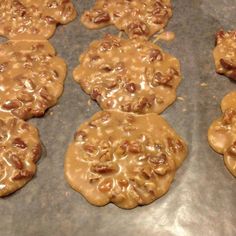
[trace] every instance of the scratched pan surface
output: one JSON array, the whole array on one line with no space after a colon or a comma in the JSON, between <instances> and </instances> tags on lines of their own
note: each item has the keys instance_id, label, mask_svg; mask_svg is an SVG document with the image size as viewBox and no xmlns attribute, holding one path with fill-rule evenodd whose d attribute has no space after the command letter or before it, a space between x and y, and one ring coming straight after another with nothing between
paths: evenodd
<instances>
[{"instance_id":1,"label":"scratched pan surface","mask_svg":"<svg viewBox=\"0 0 236 236\"><path fill-rule=\"evenodd\" d=\"M33 180L22 189L9 197L0 200L0 236L75 236L80 235L84 236L103 235L117 236L146 235L176 236L209 235L220 236L224 235L231 236L236 235L236 179L231 176L224 166L222 158L210 149L207 142L207 130L212 120L220 115L219 103L226 93L236 88L236 84L215 73L212 55L212 49L214 45L214 33L221 27L228 29L236 28L236 20L235 16L236 8L235 0L173 0L174 10L174 15L166 29L176 32L176 38L172 43L160 42L162 47L178 57L181 62L184 79L178 91L178 96L184 97L184 101L179 100L162 114L170 123L185 139L189 146L189 155L183 166L179 170L169 192L162 198L147 206L129 210L122 210L111 204L104 207L95 207L91 205L79 194L71 189L64 179L63 170L64 154L75 130L83 121L100 109L95 103L88 107L88 97L72 79L72 70L77 65L78 57L92 40L102 37L107 32L118 34L113 27L95 31L86 30L80 23L79 18L67 26L59 27L54 37L50 40L56 48L60 56L64 57L68 65L68 73L64 93L57 106L49 110L43 118L31 120L39 128L46 151L39 163L37 175ZM82 0L74 1L80 16L83 11L91 6L94 1Z\"/></svg>"}]
</instances>

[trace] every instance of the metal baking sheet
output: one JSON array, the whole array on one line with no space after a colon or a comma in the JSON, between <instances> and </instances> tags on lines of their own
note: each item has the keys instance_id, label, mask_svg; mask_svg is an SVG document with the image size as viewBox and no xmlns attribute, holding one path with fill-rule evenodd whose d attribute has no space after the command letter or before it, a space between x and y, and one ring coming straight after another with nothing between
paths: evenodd
<instances>
[{"instance_id":1,"label":"metal baking sheet","mask_svg":"<svg viewBox=\"0 0 236 236\"><path fill-rule=\"evenodd\" d=\"M92 40L102 37L107 32L118 34L113 27L92 31L84 28L80 23L79 18L75 21L68 25L59 27L54 37L50 40L56 48L60 56L64 57L68 65L68 73L65 85L64 93L57 106L49 110L43 118L30 120L39 128L42 140L45 147L44 155L39 162L37 176L22 189L9 197L0 200L0 236L91 236L95 235L124 236L138 235L185 236L199 235L236 236L236 179L226 170L221 156L212 151L207 142L207 130L212 120L216 118L221 114L219 104L223 96L236 87L234 83L223 77L216 74L212 57L212 50L214 46L214 34L219 28L231 29L236 28L236 0L173 0L174 10L174 15L166 29L176 32L176 38L172 43L160 42L162 47L176 56L180 59L184 78L178 91L178 95L185 99L177 100L175 104L166 110L163 115L177 131L181 135L185 138L189 146L189 154L187 159L179 170L169 192L162 198L149 205L131 210L123 210L111 204L104 207L95 207L91 205L78 193L72 190L65 181L63 171L64 155L68 144L71 140L74 132L83 121L99 110L98 106L93 102L89 107L88 102L89 98L72 79L72 70L77 64L78 58ZM74 0L80 16L85 9L93 5L93 0Z\"/></svg>"}]
</instances>

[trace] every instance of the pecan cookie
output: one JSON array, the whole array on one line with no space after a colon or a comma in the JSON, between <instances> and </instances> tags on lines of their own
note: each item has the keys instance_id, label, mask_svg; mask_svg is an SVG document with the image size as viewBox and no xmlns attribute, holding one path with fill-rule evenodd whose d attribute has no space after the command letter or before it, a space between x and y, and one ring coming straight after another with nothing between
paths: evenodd
<instances>
[{"instance_id":1,"label":"pecan cookie","mask_svg":"<svg viewBox=\"0 0 236 236\"><path fill-rule=\"evenodd\" d=\"M34 175L36 171L36 161L40 158L41 152L41 146L39 137L37 129L24 121L6 113L0 111L0 198L14 192L25 185Z\"/></svg>"},{"instance_id":2,"label":"pecan cookie","mask_svg":"<svg viewBox=\"0 0 236 236\"><path fill-rule=\"evenodd\" d=\"M179 61L174 57L164 51L156 45L145 40L139 39L122 39L116 36L106 35L103 39L92 42L87 51L82 54L80 58L80 65L73 71L74 78L80 85L84 91L90 95L92 99L96 100L103 109L118 109L125 112L146 113L153 112L160 113L176 100L176 90L181 80Z\"/></svg>"},{"instance_id":3,"label":"pecan cookie","mask_svg":"<svg viewBox=\"0 0 236 236\"><path fill-rule=\"evenodd\" d=\"M0 111L10 112L14 115L23 119L27 119L34 116L42 116L46 109L56 104L57 101L63 90L63 85L66 73L66 66L64 62L61 58L57 57L54 49L48 41L44 40L11 40L0 45L0 82L1 86L0 93Z\"/></svg>"},{"instance_id":4,"label":"pecan cookie","mask_svg":"<svg viewBox=\"0 0 236 236\"><path fill-rule=\"evenodd\" d=\"M216 38L216 46L213 53L214 55L215 62L216 68L217 73L222 74L230 78L231 79L236 80L236 29L235 31L231 31L225 32L222 30L217 33Z\"/></svg>"},{"instance_id":5,"label":"pecan cookie","mask_svg":"<svg viewBox=\"0 0 236 236\"><path fill-rule=\"evenodd\" d=\"M165 27L172 15L172 9L170 0L131 0L96 0L95 4L93 8L85 12L81 18L82 23L87 27L91 29L95 29L104 27L113 24L119 29L126 32L130 38L137 37L143 37L148 38Z\"/></svg>"},{"instance_id":6,"label":"pecan cookie","mask_svg":"<svg viewBox=\"0 0 236 236\"><path fill-rule=\"evenodd\" d=\"M175 132L164 119L154 113L151 114L139 115L111 110L109 111L102 111L97 113L80 127L74 136L74 140L70 145L67 152L65 162L65 174L69 183L75 190L79 192L91 203L95 205L101 206L111 202L122 208L133 208L139 205L143 205L148 204L165 194L168 190L174 178L176 170L182 163L186 156L187 152L187 148L184 142Z\"/></svg>"},{"instance_id":7,"label":"pecan cookie","mask_svg":"<svg viewBox=\"0 0 236 236\"><path fill-rule=\"evenodd\" d=\"M73 5L70 0L6 0L0 0L0 34L8 38L12 38L16 36L23 35L21 36L30 35L37 35L43 38L50 38L53 34L56 28L56 24L66 24L75 19L76 15L76 11Z\"/></svg>"},{"instance_id":8,"label":"pecan cookie","mask_svg":"<svg viewBox=\"0 0 236 236\"><path fill-rule=\"evenodd\" d=\"M208 138L210 146L217 152L224 155L224 160L226 166L232 174L236 177L236 92L232 92L227 94L222 101L221 106L223 114L221 117L212 123L208 131Z\"/></svg>"}]
</instances>

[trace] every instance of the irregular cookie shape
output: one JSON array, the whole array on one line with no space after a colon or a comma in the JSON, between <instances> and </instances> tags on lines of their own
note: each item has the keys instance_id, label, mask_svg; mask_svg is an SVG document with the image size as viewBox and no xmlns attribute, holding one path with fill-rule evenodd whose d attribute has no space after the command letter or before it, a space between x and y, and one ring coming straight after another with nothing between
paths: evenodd
<instances>
[{"instance_id":1,"label":"irregular cookie shape","mask_svg":"<svg viewBox=\"0 0 236 236\"><path fill-rule=\"evenodd\" d=\"M96 0L94 7L88 11L86 11L81 18L82 23L87 27L91 29L96 29L104 27L113 24L119 29L125 31L130 38L137 37L143 37L148 38L165 27L172 15L172 9L171 5L170 0L131 0L133 1L125 0Z\"/></svg>"},{"instance_id":2,"label":"irregular cookie shape","mask_svg":"<svg viewBox=\"0 0 236 236\"><path fill-rule=\"evenodd\" d=\"M16 116L25 119L35 116L42 116L46 109L56 104L57 101L63 90L63 84L66 73L66 66L64 62L61 58L57 57L54 49L48 41L44 40L35 40L12 40L0 45L0 110L10 112Z\"/></svg>"},{"instance_id":3,"label":"irregular cookie shape","mask_svg":"<svg viewBox=\"0 0 236 236\"><path fill-rule=\"evenodd\" d=\"M221 108L223 113L222 117L219 118L213 122L209 129L208 134L208 139L211 146L216 152L223 154L234 141L236 141L236 103L232 103L236 100L236 92L231 92L224 97L221 103Z\"/></svg>"},{"instance_id":4,"label":"irregular cookie shape","mask_svg":"<svg viewBox=\"0 0 236 236\"><path fill-rule=\"evenodd\" d=\"M216 46L213 53L214 55L215 62L216 68L217 73L225 75L231 79L236 80L236 30L234 31L225 32L222 30L217 33L216 38Z\"/></svg>"},{"instance_id":5,"label":"irregular cookie shape","mask_svg":"<svg viewBox=\"0 0 236 236\"><path fill-rule=\"evenodd\" d=\"M235 155L236 137L236 92L231 92L224 97L221 103L221 107L223 114L223 116L212 123L208 131L208 138L210 146L217 152L221 154L224 154L224 158L225 164L232 174L235 176L236 170L236 159Z\"/></svg>"},{"instance_id":6,"label":"irregular cookie shape","mask_svg":"<svg viewBox=\"0 0 236 236\"><path fill-rule=\"evenodd\" d=\"M24 121L10 115L6 113L1 112L0 115L0 198L14 192L25 185L34 175L36 171L36 164L35 164L40 157L41 153L41 146L39 137L37 129Z\"/></svg>"},{"instance_id":7,"label":"irregular cookie shape","mask_svg":"<svg viewBox=\"0 0 236 236\"><path fill-rule=\"evenodd\" d=\"M1 0L0 3L0 34L8 38L12 38L16 36L35 35L41 36L43 38L50 38L53 34L56 28L56 24L66 24L75 19L76 15L76 11L73 5L70 0Z\"/></svg>"},{"instance_id":8,"label":"irregular cookie shape","mask_svg":"<svg viewBox=\"0 0 236 236\"><path fill-rule=\"evenodd\" d=\"M65 174L69 183L75 190L79 192L91 203L95 205L102 206L111 202L122 208L133 208L139 205L143 205L148 204L165 194L168 190L173 179L177 168L181 165L187 154L187 147L183 141L168 124L163 118L154 113L142 115L138 115L111 110L96 113L92 118L80 126L74 137L74 141L70 145L66 155L65 164Z\"/></svg>"},{"instance_id":9,"label":"irregular cookie shape","mask_svg":"<svg viewBox=\"0 0 236 236\"><path fill-rule=\"evenodd\" d=\"M103 109L117 109L128 112L143 113L153 112L160 113L176 100L176 90L181 80L179 60L161 50L158 46L145 40L135 39L123 39L108 34L104 39L95 41L91 43L87 51L80 56L80 65L73 71L74 78L81 86L86 93L90 94L91 98L96 100Z\"/></svg>"}]
</instances>

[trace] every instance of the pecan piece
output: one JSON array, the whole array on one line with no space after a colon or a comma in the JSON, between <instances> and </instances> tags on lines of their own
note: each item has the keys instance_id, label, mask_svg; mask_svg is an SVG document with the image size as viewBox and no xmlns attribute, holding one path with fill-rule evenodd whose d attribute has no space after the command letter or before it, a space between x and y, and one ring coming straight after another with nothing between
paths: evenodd
<instances>
[{"instance_id":1,"label":"pecan piece","mask_svg":"<svg viewBox=\"0 0 236 236\"><path fill-rule=\"evenodd\" d=\"M85 140L87 136L86 132L81 130L79 131L78 131L74 134L74 138L75 142L80 142L85 141Z\"/></svg>"},{"instance_id":2,"label":"pecan piece","mask_svg":"<svg viewBox=\"0 0 236 236\"><path fill-rule=\"evenodd\" d=\"M5 71L8 64L7 62L0 64L0 73L1 73Z\"/></svg>"},{"instance_id":3,"label":"pecan piece","mask_svg":"<svg viewBox=\"0 0 236 236\"><path fill-rule=\"evenodd\" d=\"M10 100L4 103L2 106L3 109L10 110L19 108L21 106L21 102L19 100L15 99L16 100Z\"/></svg>"},{"instance_id":4,"label":"pecan piece","mask_svg":"<svg viewBox=\"0 0 236 236\"><path fill-rule=\"evenodd\" d=\"M96 16L92 18L93 23L97 24L106 23L110 21L110 15L106 12L100 10L96 12Z\"/></svg>"},{"instance_id":5,"label":"pecan piece","mask_svg":"<svg viewBox=\"0 0 236 236\"><path fill-rule=\"evenodd\" d=\"M42 152L42 147L40 143L38 143L33 149L32 151L33 155L33 161L34 163L37 162L40 157L40 156Z\"/></svg>"},{"instance_id":6,"label":"pecan piece","mask_svg":"<svg viewBox=\"0 0 236 236\"><path fill-rule=\"evenodd\" d=\"M160 50L158 49L151 49L150 52L149 57L149 61L152 62L157 61L161 61L163 60L163 56Z\"/></svg>"},{"instance_id":7,"label":"pecan piece","mask_svg":"<svg viewBox=\"0 0 236 236\"><path fill-rule=\"evenodd\" d=\"M56 24L57 22L55 19L50 16L47 16L44 18L47 23L50 24Z\"/></svg>"},{"instance_id":8,"label":"pecan piece","mask_svg":"<svg viewBox=\"0 0 236 236\"><path fill-rule=\"evenodd\" d=\"M15 174L12 178L14 180L20 180L26 178L30 178L35 174L33 172L26 170L21 170Z\"/></svg>"},{"instance_id":9,"label":"pecan piece","mask_svg":"<svg viewBox=\"0 0 236 236\"><path fill-rule=\"evenodd\" d=\"M21 138L15 138L12 143L14 146L19 148L24 149L28 146L27 145Z\"/></svg>"},{"instance_id":10,"label":"pecan piece","mask_svg":"<svg viewBox=\"0 0 236 236\"><path fill-rule=\"evenodd\" d=\"M181 141L180 140L176 140L172 138L167 138L167 141L169 149L174 153L177 153L183 151L184 147Z\"/></svg>"},{"instance_id":11,"label":"pecan piece","mask_svg":"<svg viewBox=\"0 0 236 236\"><path fill-rule=\"evenodd\" d=\"M128 145L128 151L135 154L140 153L141 153L142 149L142 147L140 143L136 142L130 142Z\"/></svg>"},{"instance_id":12,"label":"pecan piece","mask_svg":"<svg viewBox=\"0 0 236 236\"><path fill-rule=\"evenodd\" d=\"M135 93L135 91L136 91L138 86L134 83L129 83L127 84L126 85L126 90L131 93Z\"/></svg>"},{"instance_id":13,"label":"pecan piece","mask_svg":"<svg viewBox=\"0 0 236 236\"><path fill-rule=\"evenodd\" d=\"M234 109L228 109L224 112L222 120L223 124L224 125L228 125L232 123L233 121L234 116L235 118L236 112Z\"/></svg>"},{"instance_id":14,"label":"pecan piece","mask_svg":"<svg viewBox=\"0 0 236 236\"><path fill-rule=\"evenodd\" d=\"M167 162L167 158L165 154L163 152L162 154L153 156L152 155L148 156L148 158L149 162L150 162L157 165L162 165L166 163Z\"/></svg>"},{"instance_id":15,"label":"pecan piece","mask_svg":"<svg viewBox=\"0 0 236 236\"><path fill-rule=\"evenodd\" d=\"M235 65L231 62L227 61L227 60L222 58L221 60L220 58L220 63L225 70L236 70L236 65Z\"/></svg>"},{"instance_id":16,"label":"pecan piece","mask_svg":"<svg viewBox=\"0 0 236 236\"><path fill-rule=\"evenodd\" d=\"M155 73L155 74L152 80L152 83L151 83L153 87L162 86L164 86L172 88L172 85L170 83L173 79L173 77L171 76L165 76L163 75L159 72Z\"/></svg>"},{"instance_id":17,"label":"pecan piece","mask_svg":"<svg viewBox=\"0 0 236 236\"><path fill-rule=\"evenodd\" d=\"M228 77L231 79L236 80L236 69L234 70L228 74Z\"/></svg>"},{"instance_id":18,"label":"pecan piece","mask_svg":"<svg viewBox=\"0 0 236 236\"><path fill-rule=\"evenodd\" d=\"M113 180L111 179L107 179L103 180L99 185L98 188L101 192L107 192L111 190L113 186Z\"/></svg>"},{"instance_id":19,"label":"pecan piece","mask_svg":"<svg viewBox=\"0 0 236 236\"><path fill-rule=\"evenodd\" d=\"M95 163L97 164L93 164L91 167L91 171L96 173L103 174L111 173L115 171L116 170L115 166L111 163Z\"/></svg>"},{"instance_id":20,"label":"pecan piece","mask_svg":"<svg viewBox=\"0 0 236 236\"><path fill-rule=\"evenodd\" d=\"M139 21L141 22L134 22L128 25L128 32L134 35L143 36L147 36L149 34L149 30L147 25L143 22Z\"/></svg>"},{"instance_id":21,"label":"pecan piece","mask_svg":"<svg viewBox=\"0 0 236 236\"><path fill-rule=\"evenodd\" d=\"M99 97L101 96L101 94L98 88L94 88L91 93L91 97L94 101L95 100Z\"/></svg>"},{"instance_id":22,"label":"pecan piece","mask_svg":"<svg viewBox=\"0 0 236 236\"><path fill-rule=\"evenodd\" d=\"M11 161L15 167L15 168L20 170L23 169L24 166L22 162L18 156L16 155L11 155L10 158Z\"/></svg>"}]
</instances>

